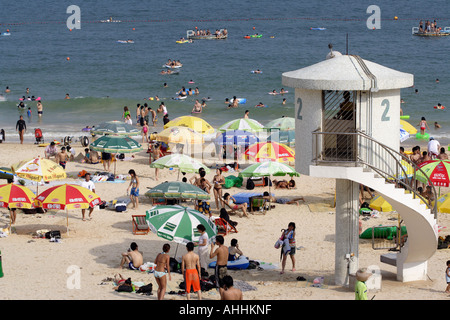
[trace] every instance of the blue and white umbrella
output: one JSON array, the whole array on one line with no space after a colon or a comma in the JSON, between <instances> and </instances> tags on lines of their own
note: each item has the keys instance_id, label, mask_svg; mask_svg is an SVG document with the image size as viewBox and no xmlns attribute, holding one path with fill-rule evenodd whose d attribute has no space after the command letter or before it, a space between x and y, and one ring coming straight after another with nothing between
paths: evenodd
<instances>
[{"instance_id":1,"label":"blue and white umbrella","mask_svg":"<svg viewBox=\"0 0 450 320\"><path fill-rule=\"evenodd\" d=\"M243 130L227 130L219 135L214 141L217 145L238 146L248 146L259 142L259 138L254 134L250 132Z\"/></svg>"},{"instance_id":2,"label":"blue and white umbrella","mask_svg":"<svg viewBox=\"0 0 450 320\"><path fill-rule=\"evenodd\" d=\"M400 129L400 142L403 142L409 138L410 138L410 134L405 130L401 128Z\"/></svg>"}]
</instances>

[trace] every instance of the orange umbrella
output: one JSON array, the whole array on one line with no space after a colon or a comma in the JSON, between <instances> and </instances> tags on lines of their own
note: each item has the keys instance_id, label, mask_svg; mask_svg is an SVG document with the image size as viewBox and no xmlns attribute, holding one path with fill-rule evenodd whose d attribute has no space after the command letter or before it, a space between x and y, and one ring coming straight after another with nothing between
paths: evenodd
<instances>
[{"instance_id":1,"label":"orange umbrella","mask_svg":"<svg viewBox=\"0 0 450 320\"><path fill-rule=\"evenodd\" d=\"M101 200L100 197L88 189L78 185L68 184L64 184L58 186L52 187L44 191L36 197L35 202L41 207L48 209L66 210L67 218L67 232L69 232L68 221L68 215L67 210L72 209L86 209L99 204Z\"/></svg>"}]
</instances>

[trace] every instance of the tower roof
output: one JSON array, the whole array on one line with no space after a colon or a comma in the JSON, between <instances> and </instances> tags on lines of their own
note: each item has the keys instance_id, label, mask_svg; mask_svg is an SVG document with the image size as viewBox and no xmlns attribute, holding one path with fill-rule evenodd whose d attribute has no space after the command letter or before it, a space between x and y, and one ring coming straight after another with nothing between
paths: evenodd
<instances>
[{"instance_id":1,"label":"tower roof","mask_svg":"<svg viewBox=\"0 0 450 320\"><path fill-rule=\"evenodd\" d=\"M412 74L401 72L395 70L370 61L364 60L358 56L352 55L338 55L333 58L325 60L307 67L293 71L286 72L282 74L282 84L289 87L316 90L354 90L363 91L372 89L379 90L397 89L409 87L414 84L414 78Z\"/></svg>"}]
</instances>

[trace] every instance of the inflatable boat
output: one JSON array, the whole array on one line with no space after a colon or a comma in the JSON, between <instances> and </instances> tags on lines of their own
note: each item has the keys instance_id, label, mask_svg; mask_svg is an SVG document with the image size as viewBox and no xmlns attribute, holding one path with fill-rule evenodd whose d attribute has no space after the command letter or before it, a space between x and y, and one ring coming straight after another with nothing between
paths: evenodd
<instances>
[{"instance_id":1,"label":"inflatable boat","mask_svg":"<svg viewBox=\"0 0 450 320\"><path fill-rule=\"evenodd\" d=\"M228 261L227 265L227 269L232 270L240 270L247 269L249 265L249 261L247 257L243 256L240 256L239 258L233 261ZM209 268L215 268L216 266L216 261L214 261L209 264Z\"/></svg>"}]
</instances>

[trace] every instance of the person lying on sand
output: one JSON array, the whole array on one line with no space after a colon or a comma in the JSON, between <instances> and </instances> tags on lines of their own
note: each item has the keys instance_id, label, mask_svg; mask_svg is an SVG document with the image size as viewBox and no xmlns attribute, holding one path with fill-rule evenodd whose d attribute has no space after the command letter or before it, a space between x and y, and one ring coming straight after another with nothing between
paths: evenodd
<instances>
[{"instance_id":1,"label":"person lying on sand","mask_svg":"<svg viewBox=\"0 0 450 320\"><path fill-rule=\"evenodd\" d=\"M294 189L295 187L295 182L292 178L289 182L287 180L283 180L279 181L275 180L272 181L275 187L275 189L280 189L284 188L289 189Z\"/></svg>"},{"instance_id":2,"label":"person lying on sand","mask_svg":"<svg viewBox=\"0 0 450 320\"><path fill-rule=\"evenodd\" d=\"M304 198L303 197L299 197L291 199L290 198L282 197L276 198L270 195L269 192L265 191L263 194L263 197L267 199L271 202L282 204L295 204L298 206L300 200L304 202L305 202Z\"/></svg>"}]
</instances>

